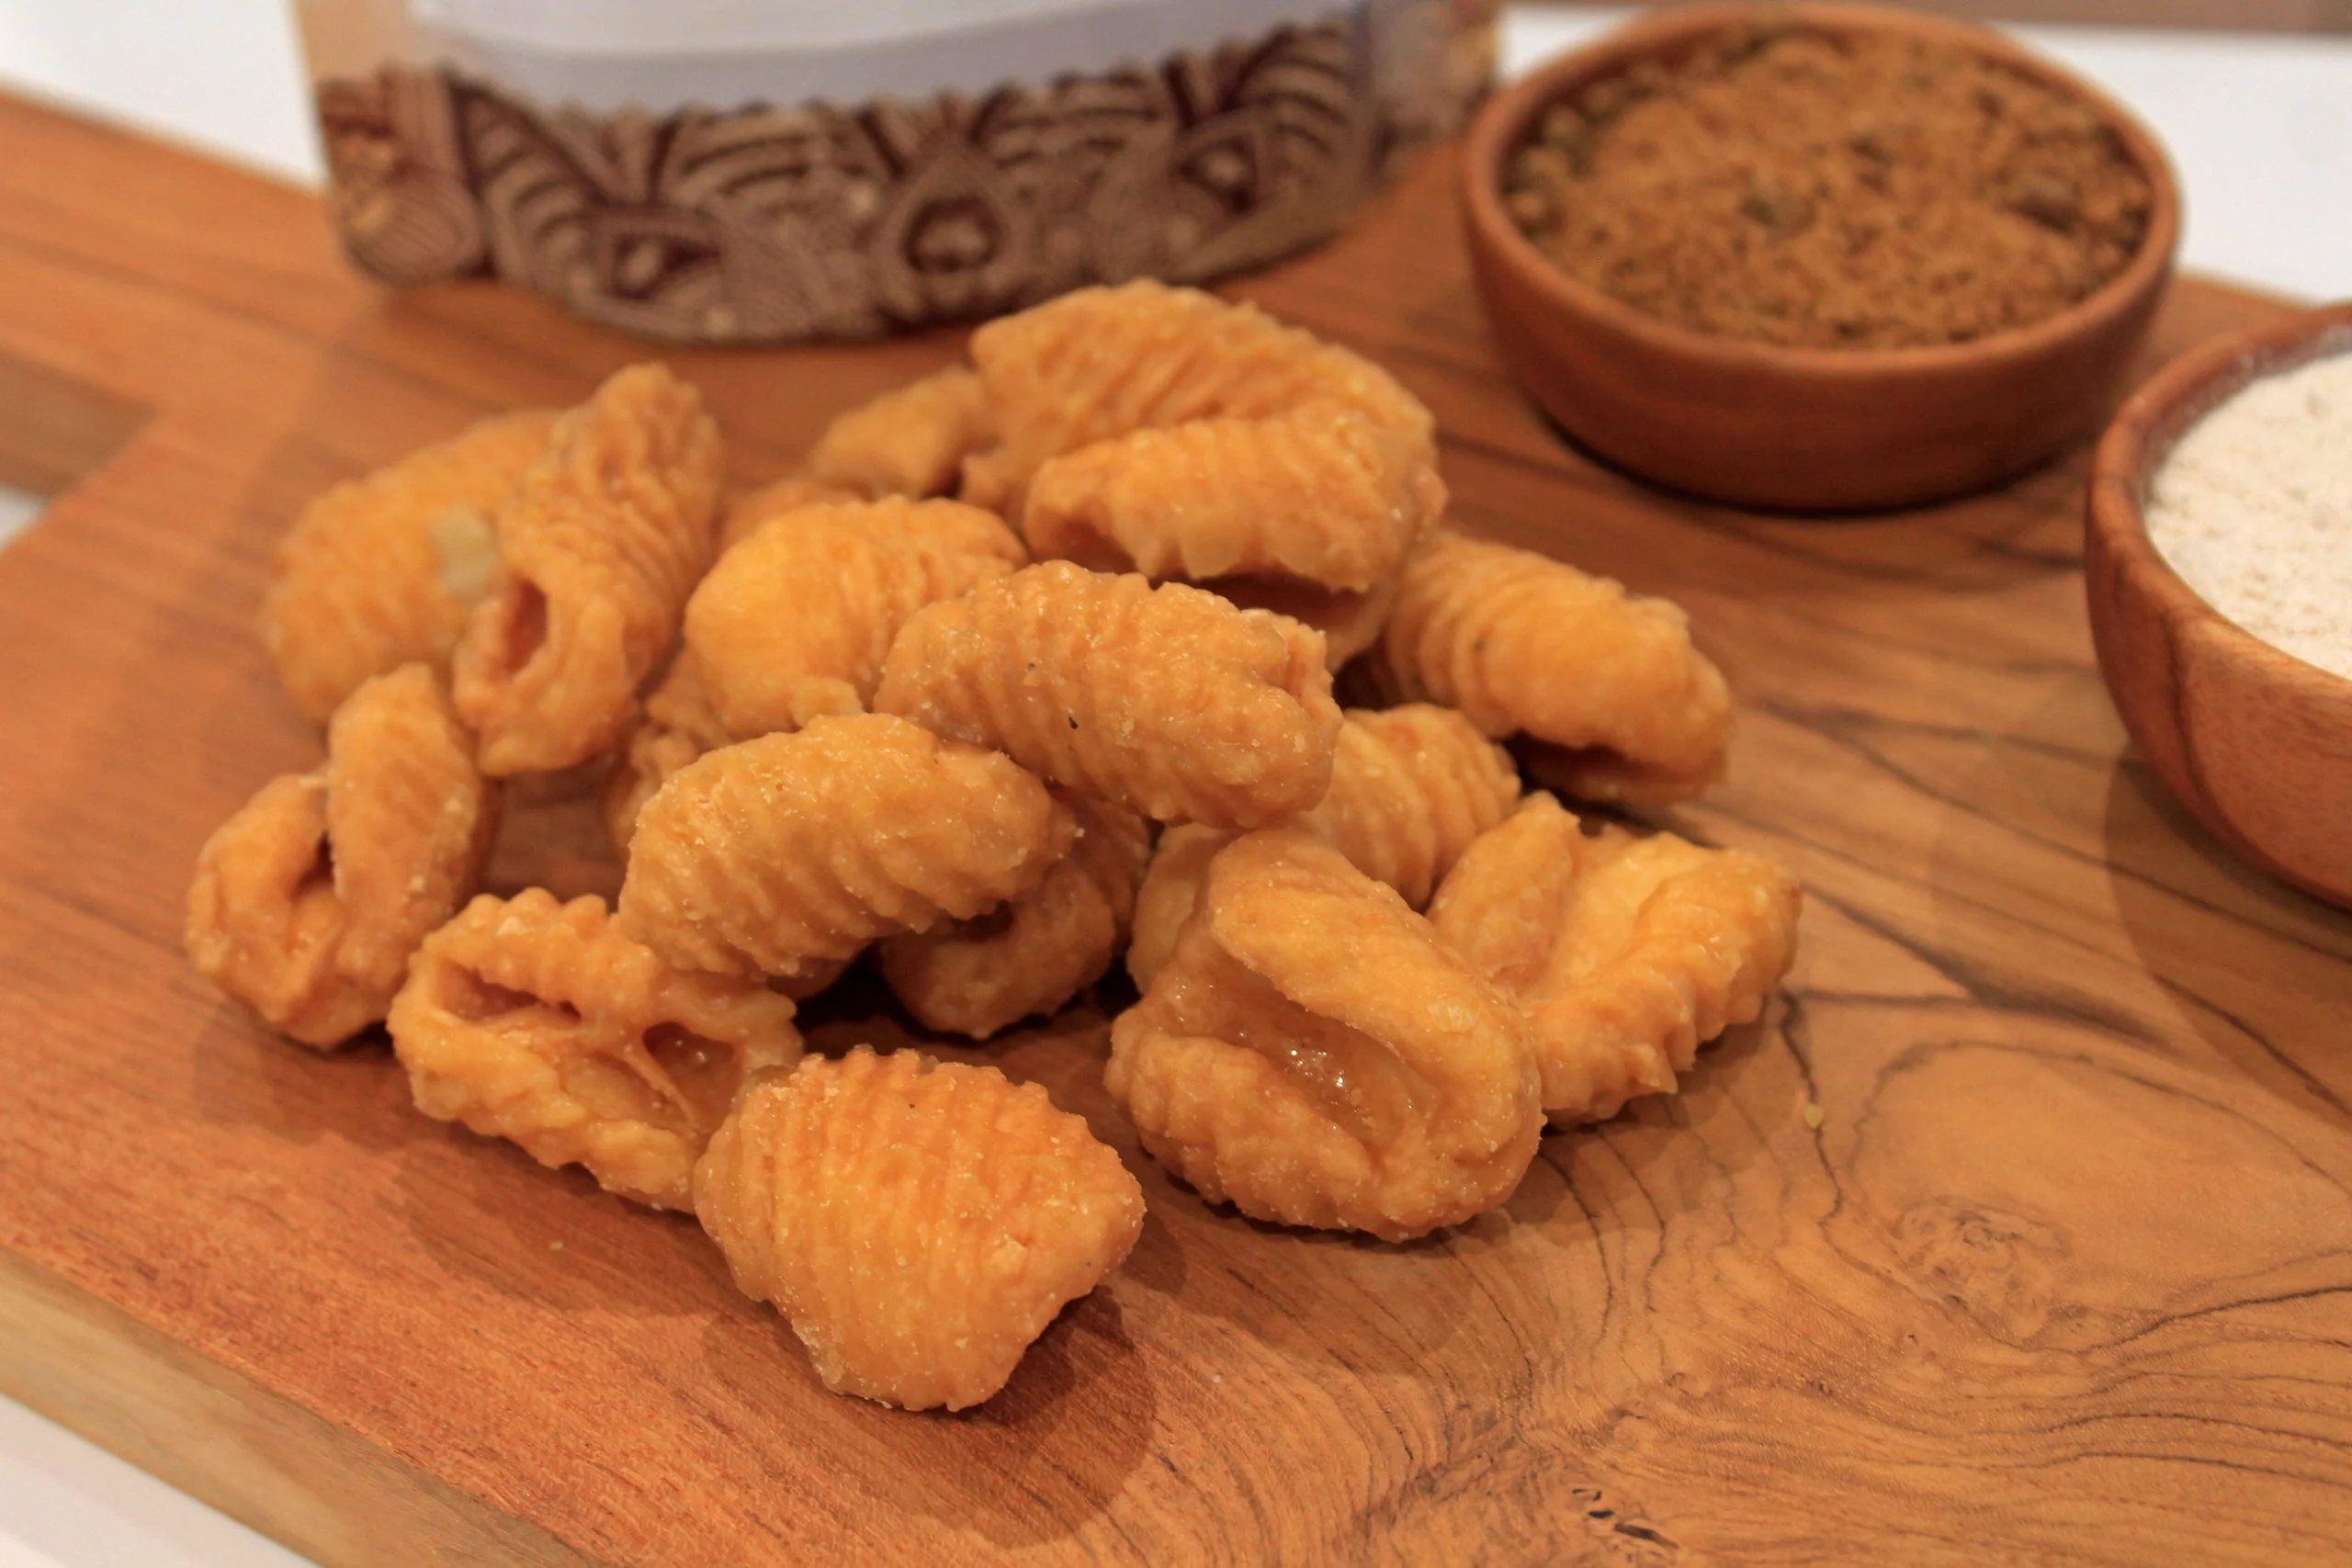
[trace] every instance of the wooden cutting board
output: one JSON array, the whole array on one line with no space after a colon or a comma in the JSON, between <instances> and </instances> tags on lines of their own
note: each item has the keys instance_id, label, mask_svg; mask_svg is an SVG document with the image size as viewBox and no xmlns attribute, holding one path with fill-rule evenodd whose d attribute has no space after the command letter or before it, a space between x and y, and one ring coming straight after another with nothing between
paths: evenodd
<instances>
[{"instance_id":1,"label":"wooden cutting board","mask_svg":"<svg viewBox=\"0 0 2352 1568\"><path fill-rule=\"evenodd\" d=\"M267 550L307 495L502 406L570 400L642 349L486 286L395 298L345 270L312 197L85 124L0 102L0 473L63 491L0 560L0 1387L322 1562L698 1564L844 1561L2113 1563L2317 1562L2352 1550L2352 919L2243 869L2167 801L2124 740L2092 665L2077 566L2080 457L1990 498L1899 517L1823 523L1740 515L1651 494L1564 446L1499 374L1466 275L1442 157L1336 245L1236 290L1386 363L1437 411L1459 521L1679 599L1743 696L1733 781L1674 826L1784 857L1808 886L1804 947L1781 1008L1710 1050L1681 1096L1545 1143L1507 1209L1411 1247L1278 1230L1210 1210L1143 1160L1098 1084L1106 1020L1091 1007L989 1055L1088 1116L1140 1171L1152 1216L1126 1268L1051 1327L1001 1398L962 1417L912 1416L823 1393L780 1321L735 1294L701 1233L414 1113L380 1044L322 1059L274 1039L211 995L179 953L180 899L197 845L260 782L320 752L275 685L251 631ZM742 479L779 472L831 412L952 356L944 335L876 347L673 354L726 420ZM585 886L609 876L577 797L542 789L499 874ZM2193 280L2175 290L2148 363L2280 307ZM867 996L820 1010L820 1043L910 1039Z\"/></svg>"}]
</instances>

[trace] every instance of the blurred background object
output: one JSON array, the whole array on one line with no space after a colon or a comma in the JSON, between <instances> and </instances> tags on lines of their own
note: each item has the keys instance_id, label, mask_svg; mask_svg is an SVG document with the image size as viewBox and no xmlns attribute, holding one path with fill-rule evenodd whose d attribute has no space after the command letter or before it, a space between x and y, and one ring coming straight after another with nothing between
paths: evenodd
<instances>
[{"instance_id":1,"label":"blurred background object","mask_svg":"<svg viewBox=\"0 0 2352 1568\"><path fill-rule=\"evenodd\" d=\"M322 129L332 215L356 265L395 286L489 276L546 296L584 318L657 340L711 343L854 339L1015 310L1083 285L1145 276L1197 283L1267 263L1325 238L1419 151L1457 129L1492 74L1495 0L908 0L864 8L819 0L302 0L299 7Z\"/></svg>"},{"instance_id":2,"label":"blurred background object","mask_svg":"<svg viewBox=\"0 0 2352 1568\"><path fill-rule=\"evenodd\" d=\"M1948 0L1931 8L1999 18L2041 49L2139 109L2174 153L2188 214L2181 265L2307 298L2338 297L2352 289L2352 0ZM151 0L0 0L0 85L191 145L303 184L318 184L324 171L288 0L208 0L204 6L161 6ZM1502 8L1498 70L1506 79L1636 13L1637 6L1516 4Z\"/></svg>"}]
</instances>

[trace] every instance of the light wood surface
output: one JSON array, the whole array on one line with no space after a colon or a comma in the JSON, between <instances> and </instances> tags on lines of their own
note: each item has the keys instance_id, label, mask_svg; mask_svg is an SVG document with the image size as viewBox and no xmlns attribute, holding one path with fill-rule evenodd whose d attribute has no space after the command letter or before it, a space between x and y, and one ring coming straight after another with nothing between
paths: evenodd
<instances>
[{"instance_id":1,"label":"light wood surface","mask_svg":"<svg viewBox=\"0 0 2352 1568\"><path fill-rule=\"evenodd\" d=\"M1900 518L1812 524L1666 502L1567 450L1501 378L1469 288L1442 158L1340 243L1241 290L1383 359L1436 409L1459 520L1682 600L1745 701L1731 783L1676 826L1785 856L1809 887L1804 947L1783 1007L1708 1052L1679 1099L1553 1136L1508 1210L1409 1247L1278 1231L1210 1211L1143 1162L1099 1089L1103 1017L1083 1008L1000 1053L1136 1160L1152 1212L1134 1258L1048 1331L1001 1398L961 1418L913 1417L825 1394L777 1319L737 1296L700 1233L415 1114L380 1047L323 1060L272 1039L212 996L179 954L179 900L200 839L269 773L311 762L319 744L277 692L250 630L267 547L307 494L502 405L572 399L636 349L485 288L392 299L346 274L309 197L85 126L0 103L0 362L40 408L96 411L60 451L107 452L0 561L0 1383L328 1563L841 1562L2314 1563L2352 1549L2352 920L2232 861L2130 756L2092 664L2081 599L2079 457L1996 497ZM675 355L727 419L745 478L777 472L832 410L951 355L941 337L876 348ZM528 808L501 872L583 886L611 872L562 836L587 815L559 785ZM2189 282L2159 324L2165 354L2276 308ZM851 999L811 1030L824 1044L908 1037Z\"/></svg>"}]
</instances>

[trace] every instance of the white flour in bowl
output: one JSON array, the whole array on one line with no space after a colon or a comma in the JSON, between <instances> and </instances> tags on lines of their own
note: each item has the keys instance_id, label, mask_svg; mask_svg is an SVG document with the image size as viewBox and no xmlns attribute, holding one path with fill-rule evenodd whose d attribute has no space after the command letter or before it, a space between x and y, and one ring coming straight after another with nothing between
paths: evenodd
<instances>
[{"instance_id":1,"label":"white flour in bowl","mask_svg":"<svg viewBox=\"0 0 2352 1568\"><path fill-rule=\"evenodd\" d=\"M2226 617L2272 645L2340 676L2352 678L2352 341L2340 352L2255 381L2205 415L2177 442L2154 477L2145 511L2147 531L2159 552L2188 583Z\"/></svg>"}]
</instances>

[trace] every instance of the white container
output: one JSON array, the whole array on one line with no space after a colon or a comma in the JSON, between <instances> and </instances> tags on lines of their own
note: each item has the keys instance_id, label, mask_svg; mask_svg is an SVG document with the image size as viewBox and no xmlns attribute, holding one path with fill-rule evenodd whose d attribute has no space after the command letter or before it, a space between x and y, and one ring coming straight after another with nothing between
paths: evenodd
<instances>
[{"instance_id":1,"label":"white container","mask_svg":"<svg viewBox=\"0 0 2352 1568\"><path fill-rule=\"evenodd\" d=\"M1194 282L1268 261L1325 237L1414 150L1455 129L1491 66L1493 0L869 0L849 6L798 0L303 0L302 16L342 233L358 265L395 285L489 276L535 290L593 320L664 340L718 342L865 336L1019 308L1075 286L1145 275Z\"/></svg>"}]
</instances>

